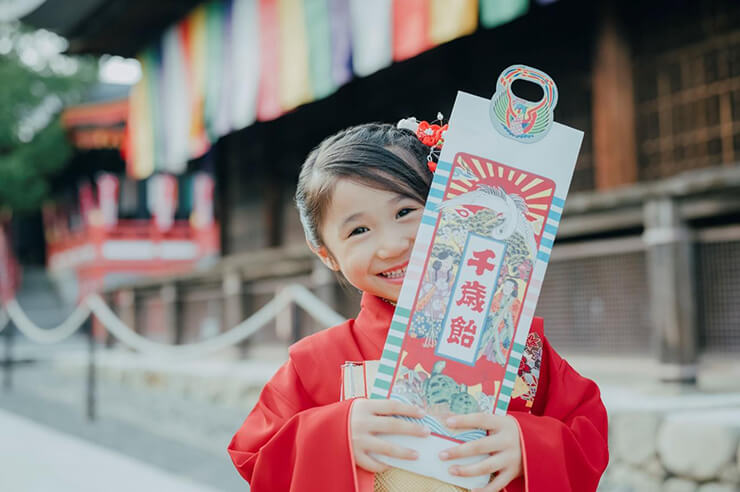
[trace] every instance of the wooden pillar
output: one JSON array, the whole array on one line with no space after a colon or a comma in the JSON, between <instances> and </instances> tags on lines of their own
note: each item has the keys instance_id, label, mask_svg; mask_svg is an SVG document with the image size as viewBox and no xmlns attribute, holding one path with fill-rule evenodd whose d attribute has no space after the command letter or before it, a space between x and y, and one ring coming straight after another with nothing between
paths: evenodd
<instances>
[{"instance_id":1,"label":"wooden pillar","mask_svg":"<svg viewBox=\"0 0 740 492\"><path fill-rule=\"evenodd\" d=\"M229 271L224 274L222 284L222 288L224 303L224 311L222 331L231 330L245 319L242 298L243 289L242 288L242 278L238 271Z\"/></svg>"},{"instance_id":2,"label":"wooden pillar","mask_svg":"<svg viewBox=\"0 0 740 492\"><path fill-rule=\"evenodd\" d=\"M664 380L692 383L696 381L697 343L697 289L694 271L694 252L690 228L680 216L676 202L668 197L654 199L646 202L644 209L645 217L645 231L643 237L647 246L647 271L654 345L663 371L661 375Z\"/></svg>"},{"instance_id":3,"label":"wooden pillar","mask_svg":"<svg viewBox=\"0 0 740 492\"><path fill-rule=\"evenodd\" d=\"M117 314L121 321L132 330L136 332L136 316L135 293L133 289L122 289L115 293L114 300ZM109 335L105 345L111 346L114 342L113 337Z\"/></svg>"},{"instance_id":4,"label":"wooden pillar","mask_svg":"<svg viewBox=\"0 0 740 492\"><path fill-rule=\"evenodd\" d=\"M595 182L598 191L636 182L638 177L635 120L635 108L631 54L628 41L622 31L612 3L607 3L602 7L600 25L597 35L592 74L592 98L593 143Z\"/></svg>"},{"instance_id":5,"label":"wooden pillar","mask_svg":"<svg viewBox=\"0 0 740 492\"><path fill-rule=\"evenodd\" d=\"M165 330L165 340L171 337L172 343L179 344L183 342L183 330L180 321L178 290L176 285L173 283L171 284L164 284L160 289L160 297L162 306Z\"/></svg>"}]
</instances>

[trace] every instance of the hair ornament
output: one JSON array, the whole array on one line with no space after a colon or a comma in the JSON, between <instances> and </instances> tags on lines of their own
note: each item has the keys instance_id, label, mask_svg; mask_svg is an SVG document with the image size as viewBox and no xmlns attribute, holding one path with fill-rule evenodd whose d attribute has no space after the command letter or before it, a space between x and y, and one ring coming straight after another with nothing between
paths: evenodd
<instances>
[{"instance_id":1,"label":"hair ornament","mask_svg":"<svg viewBox=\"0 0 740 492\"><path fill-rule=\"evenodd\" d=\"M397 123L397 128L402 129L406 129L412 131L423 144L431 148L427 157L428 165L431 172L435 172L441 149L444 143L445 134L448 129L448 124L443 124L443 113L437 113L437 119L431 123L411 117L402 119Z\"/></svg>"}]
</instances>

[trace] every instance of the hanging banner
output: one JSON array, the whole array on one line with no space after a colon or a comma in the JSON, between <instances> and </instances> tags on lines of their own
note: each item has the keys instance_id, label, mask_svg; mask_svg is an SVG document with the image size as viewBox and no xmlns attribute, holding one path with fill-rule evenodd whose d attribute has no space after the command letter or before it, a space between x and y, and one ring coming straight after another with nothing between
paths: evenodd
<instances>
[{"instance_id":1,"label":"hanging banner","mask_svg":"<svg viewBox=\"0 0 740 492\"><path fill-rule=\"evenodd\" d=\"M433 47L430 36L430 4L428 0L393 0L393 61L401 61L413 57Z\"/></svg>"},{"instance_id":2,"label":"hanging banner","mask_svg":"<svg viewBox=\"0 0 740 492\"><path fill-rule=\"evenodd\" d=\"M139 61L142 67L142 76L138 83L132 87L129 98L129 114L127 118L125 140L123 152L126 163L126 171L128 175L137 178L144 178L153 172L154 164L154 132L152 124L151 109L149 102L148 85L149 74L144 65L143 57L139 57Z\"/></svg>"},{"instance_id":3,"label":"hanging banner","mask_svg":"<svg viewBox=\"0 0 740 492\"><path fill-rule=\"evenodd\" d=\"M460 37L471 34L476 30L478 19L478 0L431 0L430 27L430 39L435 44L442 44Z\"/></svg>"},{"instance_id":4,"label":"hanging banner","mask_svg":"<svg viewBox=\"0 0 740 492\"><path fill-rule=\"evenodd\" d=\"M352 68L352 46L351 19L349 4L348 0L327 0L329 8L329 18L331 31L332 63L332 78L336 86L340 86L350 81L353 77Z\"/></svg>"},{"instance_id":5,"label":"hanging banner","mask_svg":"<svg viewBox=\"0 0 740 492\"><path fill-rule=\"evenodd\" d=\"M305 16L303 8L303 0L278 0L279 29L280 37L279 43L280 61L280 102L282 111L289 111L300 105L312 101L312 94L309 81L308 52L306 35Z\"/></svg>"},{"instance_id":6,"label":"hanging banner","mask_svg":"<svg viewBox=\"0 0 740 492\"><path fill-rule=\"evenodd\" d=\"M232 86L231 109L231 127L235 130L244 128L252 124L256 120L258 87L260 76L260 34L258 0L234 0L232 14L231 51L231 74L235 82Z\"/></svg>"},{"instance_id":7,"label":"hanging banner","mask_svg":"<svg viewBox=\"0 0 740 492\"><path fill-rule=\"evenodd\" d=\"M277 0L259 0L260 47L261 52L260 61L260 76L258 94L257 119L261 121L268 121L279 117L282 113L280 102L280 70L279 59L280 53L279 44L280 36L279 29Z\"/></svg>"},{"instance_id":8,"label":"hanging banner","mask_svg":"<svg viewBox=\"0 0 740 492\"><path fill-rule=\"evenodd\" d=\"M204 125L204 99L207 75L206 71L207 63L206 59L207 39L207 12L204 4L194 9L184 22L182 35L183 39L187 79L188 97L190 109L189 136L188 154L191 159L199 157L209 149L210 143Z\"/></svg>"},{"instance_id":9,"label":"hanging banner","mask_svg":"<svg viewBox=\"0 0 740 492\"><path fill-rule=\"evenodd\" d=\"M129 175L142 180L157 170L181 174L189 160L202 156L218 138L255 122L272 120L303 104L326 97L351 80L354 75L367 76L397 61L406 60L440 44L474 32L480 15L482 26L492 27L516 18L527 11L530 0L243 0L211 0L195 8L180 23L165 30L159 39L139 55L143 75L130 94L130 110L123 149Z\"/></svg>"},{"instance_id":10,"label":"hanging banner","mask_svg":"<svg viewBox=\"0 0 740 492\"><path fill-rule=\"evenodd\" d=\"M206 63L204 105L204 124L210 141L215 142L219 138L217 121L223 92L225 64L224 41L224 34L225 10L224 3L220 1L212 1L206 4L205 36L206 40Z\"/></svg>"},{"instance_id":11,"label":"hanging banner","mask_svg":"<svg viewBox=\"0 0 740 492\"><path fill-rule=\"evenodd\" d=\"M354 72L359 76L367 76L379 70L388 66L392 63L392 18L392 0L375 0L371 2L364 0L350 0L351 27L352 33L352 59Z\"/></svg>"},{"instance_id":12,"label":"hanging banner","mask_svg":"<svg viewBox=\"0 0 740 492\"><path fill-rule=\"evenodd\" d=\"M328 0L304 0L305 23L308 46L309 69L310 73L310 86L312 90L312 100L317 100L326 97L335 91L337 86L332 79L332 49L331 26L329 15Z\"/></svg>"},{"instance_id":13,"label":"hanging banner","mask_svg":"<svg viewBox=\"0 0 740 492\"><path fill-rule=\"evenodd\" d=\"M127 168L131 175L140 179L148 177L162 160L163 156L163 143L160 89L160 66L161 52L159 43L155 44L143 51L139 59L141 65L142 75L140 80L131 91L130 119L127 123L127 131L129 142L127 153Z\"/></svg>"},{"instance_id":14,"label":"hanging banner","mask_svg":"<svg viewBox=\"0 0 740 492\"><path fill-rule=\"evenodd\" d=\"M183 42L183 23L168 28L163 37L162 48L162 118L167 124L163 125L164 135L164 156L160 170L179 174L185 170L189 157L190 113L191 106L188 91L188 79L185 64L185 56Z\"/></svg>"},{"instance_id":15,"label":"hanging banner","mask_svg":"<svg viewBox=\"0 0 740 492\"><path fill-rule=\"evenodd\" d=\"M481 25L486 28L493 28L511 21L527 13L529 6L529 0L480 0L480 9Z\"/></svg>"},{"instance_id":16,"label":"hanging banner","mask_svg":"<svg viewBox=\"0 0 740 492\"><path fill-rule=\"evenodd\" d=\"M461 443L484 437L486 431L475 429L460 431L444 425L450 415L483 412L505 414L509 403L582 140L583 132L553 122L553 111L557 102L557 90L551 78L537 70L517 64L504 70L498 80L496 92L490 100L458 92L441 153L373 387L371 398L389 398L422 407L426 417L415 420L431 429L430 438L390 435L382 437L399 445L417 450L420 458L416 461L400 460L379 455L375 458L387 464L467 488L484 487L490 478L486 476L466 477L448 475L449 465L476 463L486 456L477 456L442 463L437 454L450 446L450 441ZM515 80L525 80L541 86L544 96L540 101L529 101L516 97L510 89Z\"/></svg>"},{"instance_id":17,"label":"hanging banner","mask_svg":"<svg viewBox=\"0 0 740 492\"><path fill-rule=\"evenodd\" d=\"M219 96L214 123L214 131L217 139L230 133L232 129L231 124L231 116L233 100L232 90L233 91L234 84L241 82L233 79L233 67L230 62L233 45L233 26L232 17L234 0L222 0L222 23L221 27L222 35L221 39L222 45L222 68L220 74L221 83Z\"/></svg>"}]
</instances>

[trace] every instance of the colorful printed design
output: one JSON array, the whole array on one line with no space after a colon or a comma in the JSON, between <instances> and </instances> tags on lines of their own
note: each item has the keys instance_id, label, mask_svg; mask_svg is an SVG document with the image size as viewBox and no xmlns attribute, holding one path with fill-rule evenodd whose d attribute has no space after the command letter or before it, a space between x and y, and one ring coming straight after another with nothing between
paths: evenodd
<instances>
[{"instance_id":1,"label":"colorful printed design","mask_svg":"<svg viewBox=\"0 0 740 492\"><path fill-rule=\"evenodd\" d=\"M449 414L494 411L501 396L508 402L516 372L524 347L514 342L524 307L526 294L542 249L541 243L548 237L547 222L554 200L555 186L552 180L473 155L458 153L452 163L441 161L438 165L408 269L406 280L393 318L371 397L396 399L423 407L428 415L421 421L437 435L462 441L479 437L480 431L461 435L453 434L442 423ZM512 382L507 381L509 365L514 365Z\"/></svg>"},{"instance_id":2,"label":"colorful printed design","mask_svg":"<svg viewBox=\"0 0 740 492\"><path fill-rule=\"evenodd\" d=\"M543 72L523 65L513 65L504 70L499 77L496 90L493 96L489 107L490 117L495 129L504 136L526 143L533 143L545 137L549 131L554 119L553 113L558 97L557 87L551 78ZM544 95L540 101L534 102L516 96L512 90L512 85L517 80L523 80L531 82L541 87Z\"/></svg>"},{"instance_id":3,"label":"colorful printed design","mask_svg":"<svg viewBox=\"0 0 740 492\"><path fill-rule=\"evenodd\" d=\"M480 347L485 329L494 287L487 285L486 278L497 278L506 252L506 243L487 237L472 233L468 235L458 268L457 275L442 324L442 331L436 344L435 355L473 366L480 356Z\"/></svg>"},{"instance_id":4,"label":"colorful printed design","mask_svg":"<svg viewBox=\"0 0 740 492\"><path fill-rule=\"evenodd\" d=\"M528 337L525 349L520 364L517 377L513 387L512 398L519 398L525 401L525 407L530 408L533 406L538 386L541 365L543 345L541 337L538 333L530 333Z\"/></svg>"}]
</instances>

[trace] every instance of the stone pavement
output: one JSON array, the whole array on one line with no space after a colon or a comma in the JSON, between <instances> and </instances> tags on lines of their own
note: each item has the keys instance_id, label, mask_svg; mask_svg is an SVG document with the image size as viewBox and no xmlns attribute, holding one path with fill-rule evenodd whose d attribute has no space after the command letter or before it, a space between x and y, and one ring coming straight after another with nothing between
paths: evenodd
<instances>
[{"instance_id":1,"label":"stone pavement","mask_svg":"<svg viewBox=\"0 0 740 492\"><path fill-rule=\"evenodd\" d=\"M20 365L16 370L14 391L0 395L0 407L146 463L167 473L222 491L248 490L247 484L237 475L226 454L225 446L255 402L261 388L285 358L285 348L260 346L246 361L224 353L206 360L174 363L115 349L98 351L98 420L91 424L84 420L86 349L84 340L71 344L64 350L52 351L18 346L18 355L37 362ZM610 416L611 465L599 490L606 492L669 491L734 492L740 484L740 362L732 358L702 361L698 386L660 384L656 362L644 358L565 356L578 371L598 382ZM698 435L691 430L703 427L699 424L708 424Z\"/></svg>"},{"instance_id":2,"label":"stone pavement","mask_svg":"<svg viewBox=\"0 0 740 492\"><path fill-rule=\"evenodd\" d=\"M56 491L95 492L102 490L109 492L140 490L167 492L217 492L214 488L162 471L150 465L73 436L68 435L5 411L0 411L0 460L3 470L0 476L0 490L9 491L41 492Z\"/></svg>"},{"instance_id":3,"label":"stone pavement","mask_svg":"<svg viewBox=\"0 0 740 492\"><path fill-rule=\"evenodd\" d=\"M194 485L189 490L202 490L232 492L248 490L248 485L236 472L226 452L228 441L248 412L249 408L231 408L178 396L161 390L143 387L131 388L126 386L100 383L97 402L98 418L93 422L87 422L85 415L85 381L83 377L62 373L51 364L42 362L15 367L12 391L0 393L0 409L32 421L41 426L54 442L58 433L89 443L96 452L105 455L109 452L156 469L163 476L173 477ZM45 468L48 462L64 460L68 453L62 445L46 450L46 437L27 438L20 435L7 439L1 427L2 444L14 449L13 441L23 441L36 451L21 452L29 472L35 464ZM76 478L80 484L96 480L95 471L87 472L82 459L73 458L78 465ZM39 488L34 490L111 490L107 487L88 489L81 486L66 488ZM5 487L0 480L0 490L25 491L26 487ZM146 486L130 486L126 490L161 490Z\"/></svg>"}]
</instances>

